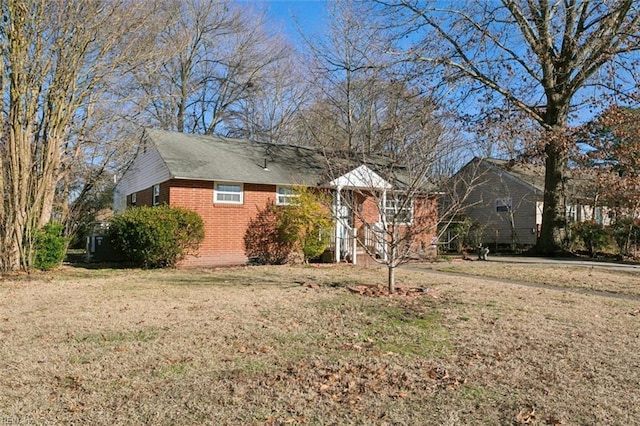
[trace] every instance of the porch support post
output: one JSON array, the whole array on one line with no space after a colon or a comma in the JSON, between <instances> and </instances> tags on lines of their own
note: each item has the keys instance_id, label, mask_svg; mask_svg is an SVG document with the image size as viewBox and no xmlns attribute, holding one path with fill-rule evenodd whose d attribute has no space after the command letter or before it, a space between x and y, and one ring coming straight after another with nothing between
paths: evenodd
<instances>
[{"instance_id":1,"label":"porch support post","mask_svg":"<svg viewBox=\"0 0 640 426\"><path fill-rule=\"evenodd\" d=\"M340 217L341 211L341 187L336 187L335 206L335 216L336 220L335 229L335 236L334 259L337 264L340 262L341 230L342 225Z\"/></svg>"}]
</instances>

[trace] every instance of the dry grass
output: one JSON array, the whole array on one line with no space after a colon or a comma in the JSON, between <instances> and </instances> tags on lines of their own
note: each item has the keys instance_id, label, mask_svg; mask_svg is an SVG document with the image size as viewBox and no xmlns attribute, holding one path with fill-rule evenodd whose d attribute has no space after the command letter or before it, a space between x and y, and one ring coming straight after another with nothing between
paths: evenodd
<instances>
[{"instance_id":1,"label":"dry grass","mask_svg":"<svg viewBox=\"0 0 640 426\"><path fill-rule=\"evenodd\" d=\"M338 267L257 267L199 271L135 271L66 269L54 275L4 278L0 285L0 423L74 424L450 424L632 424L640 418L640 326L640 301L516 286L473 278L406 270L397 271L399 283L437 288L438 298L367 298L345 291L343 284L384 283L385 271L374 268ZM305 284L319 283L319 290Z\"/></svg>"},{"instance_id":2,"label":"dry grass","mask_svg":"<svg viewBox=\"0 0 640 426\"><path fill-rule=\"evenodd\" d=\"M573 288L630 295L635 296L640 296L640 273L636 271L614 270L602 268L595 262L592 266L576 265L556 265L552 266L537 264L509 264L502 262L463 261L457 260L452 262L436 262L419 265L421 269L429 269L446 272L451 272L475 276L480 276L533 283L546 284L569 289Z\"/></svg>"}]
</instances>

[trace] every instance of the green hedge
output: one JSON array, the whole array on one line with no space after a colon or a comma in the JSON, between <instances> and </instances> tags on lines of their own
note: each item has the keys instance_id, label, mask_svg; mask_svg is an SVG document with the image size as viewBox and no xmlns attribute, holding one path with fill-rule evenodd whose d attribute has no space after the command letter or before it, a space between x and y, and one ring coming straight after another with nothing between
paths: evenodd
<instances>
[{"instance_id":1,"label":"green hedge","mask_svg":"<svg viewBox=\"0 0 640 426\"><path fill-rule=\"evenodd\" d=\"M68 243L68 239L62 236L63 232L63 225L59 223L50 222L41 229L37 231L34 244L34 255L33 266L38 269L45 270L50 270L59 266L64 259Z\"/></svg>"},{"instance_id":2,"label":"green hedge","mask_svg":"<svg viewBox=\"0 0 640 426\"><path fill-rule=\"evenodd\" d=\"M164 206L148 207L133 207L111 219L109 231L111 243L116 253L133 264L145 268L152 268L173 267L188 254L196 252L204 238L204 225L201 217L196 213L186 209Z\"/></svg>"},{"instance_id":3,"label":"green hedge","mask_svg":"<svg viewBox=\"0 0 640 426\"><path fill-rule=\"evenodd\" d=\"M573 231L576 237L584 246L591 257L595 257L598 252L603 250L609 243L610 236L607 229L603 225L591 220L587 221L577 222L572 225Z\"/></svg>"}]
</instances>

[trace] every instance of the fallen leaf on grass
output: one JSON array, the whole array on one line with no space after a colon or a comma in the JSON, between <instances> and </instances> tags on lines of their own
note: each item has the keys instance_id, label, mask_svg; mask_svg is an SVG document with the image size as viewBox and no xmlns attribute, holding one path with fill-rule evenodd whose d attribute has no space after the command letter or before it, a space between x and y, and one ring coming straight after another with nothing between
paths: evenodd
<instances>
[{"instance_id":1,"label":"fallen leaf on grass","mask_svg":"<svg viewBox=\"0 0 640 426\"><path fill-rule=\"evenodd\" d=\"M549 416L551 417L547 418L546 423L548 425L555 426L559 426L563 424L561 420L553 416Z\"/></svg>"},{"instance_id":2,"label":"fallen leaf on grass","mask_svg":"<svg viewBox=\"0 0 640 426\"><path fill-rule=\"evenodd\" d=\"M113 348L115 349L112 349L116 352L125 352L129 351L129 347L125 345L119 345Z\"/></svg>"},{"instance_id":3,"label":"fallen leaf on grass","mask_svg":"<svg viewBox=\"0 0 640 426\"><path fill-rule=\"evenodd\" d=\"M457 389L460 385L465 383L467 379L457 376L451 376L445 368L435 366L429 368L427 372L428 377L437 381L439 386L449 391Z\"/></svg>"},{"instance_id":4,"label":"fallen leaf on grass","mask_svg":"<svg viewBox=\"0 0 640 426\"><path fill-rule=\"evenodd\" d=\"M515 417L515 420L516 424L531 424L536 418L535 413L535 409L531 407L526 407L528 408L521 409Z\"/></svg>"},{"instance_id":5,"label":"fallen leaf on grass","mask_svg":"<svg viewBox=\"0 0 640 426\"><path fill-rule=\"evenodd\" d=\"M68 404L66 408L68 412L75 413L76 413L80 412L84 410L84 403L80 402L78 402L74 405Z\"/></svg>"},{"instance_id":6,"label":"fallen leaf on grass","mask_svg":"<svg viewBox=\"0 0 640 426\"><path fill-rule=\"evenodd\" d=\"M298 281L294 281L295 283L308 288L315 289L319 289L320 286L317 283L313 282L297 280Z\"/></svg>"},{"instance_id":7,"label":"fallen leaf on grass","mask_svg":"<svg viewBox=\"0 0 640 426\"><path fill-rule=\"evenodd\" d=\"M418 297L426 295L436 298L438 297L437 291L433 289L424 287L414 287L396 286L395 291L391 294L387 288L377 284L360 284L355 286L348 286L347 289L351 292L365 296L374 297L400 296L403 297Z\"/></svg>"}]
</instances>

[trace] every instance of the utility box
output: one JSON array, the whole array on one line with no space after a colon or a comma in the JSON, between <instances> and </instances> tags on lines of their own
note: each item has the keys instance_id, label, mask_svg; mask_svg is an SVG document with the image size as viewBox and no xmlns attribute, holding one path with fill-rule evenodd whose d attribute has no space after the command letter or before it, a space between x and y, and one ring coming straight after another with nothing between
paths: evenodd
<instances>
[{"instance_id":1,"label":"utility box","mask_svg":"<svg viewBox=\"0 0 640 426\"><path fill-rule=\"evenodd\" d=\"M108 234L109 226L108 222L95 222L91 227L86 242L86 261L95 261L99 262L106 261L111 261L115 260L115 255L110 243Z\"/></svg>"}]
</instances>

